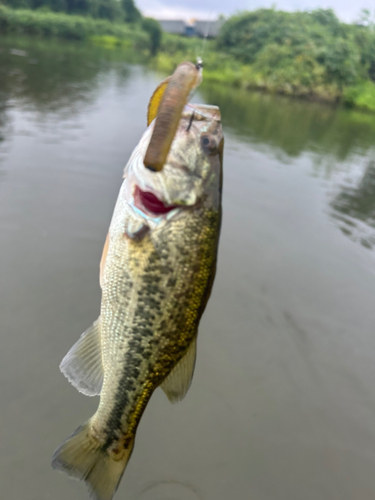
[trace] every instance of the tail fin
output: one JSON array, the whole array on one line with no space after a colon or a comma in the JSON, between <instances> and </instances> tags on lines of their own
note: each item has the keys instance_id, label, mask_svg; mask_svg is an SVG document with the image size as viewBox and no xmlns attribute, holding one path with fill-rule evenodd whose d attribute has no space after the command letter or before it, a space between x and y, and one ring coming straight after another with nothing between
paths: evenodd
<instances>
[{"instance_id":1,"label":"tail fin","mask_svg":"<svg viewBox=\"0 0 375 500\"><path fill-rule=\"evenodd\" d=\"M92 497L96 500L111 500L117 489L129 459L132 452L133 444L126 450L119 460L114 459L107 450L103 450L101 445L95 438L90 431L90 427L89 423L85 423L76 430L55 452L52 461L52 467L65 472L69 475L76 478L84 480L88 486Z\"/></svg>"}]
</instances>

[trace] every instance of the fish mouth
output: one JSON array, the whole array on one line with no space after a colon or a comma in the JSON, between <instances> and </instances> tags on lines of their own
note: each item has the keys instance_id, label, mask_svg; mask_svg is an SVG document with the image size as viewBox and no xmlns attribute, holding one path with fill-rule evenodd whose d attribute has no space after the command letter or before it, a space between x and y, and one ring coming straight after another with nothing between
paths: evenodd
<instances>
[{"instance_id":1,"label":"fish mouth","mask_svg":"<svg viewBox=\"0 0 375 500\"><path fill-rule=\"evenodd\" d=\"M169 205L164 202L158 198L155 194L149 191L145 191L141 190L138 186L135 186L134 197L134 203L137 208L143 212L152 216L159 216L167 214L171 211L177 208L181 208L181 205Z\"/></svg>"}]
</instances>

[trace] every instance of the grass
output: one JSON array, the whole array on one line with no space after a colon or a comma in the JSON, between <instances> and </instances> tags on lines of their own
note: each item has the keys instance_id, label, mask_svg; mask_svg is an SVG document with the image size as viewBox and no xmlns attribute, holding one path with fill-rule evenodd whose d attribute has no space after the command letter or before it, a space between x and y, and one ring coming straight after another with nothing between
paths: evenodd
<instances>
[{"instance_id":1,"label":"grass","mask_svg":"<svg viewBox=\"0 0 375 500\"><path fill-rule=\"evenodd\" d=\"M128 49L132 47L132 43L131 39L126 38L126 39L117 38L117 37L109 35L95 35L97 36L92 36L87 39L95 45L98 45L107 49L119 48L119 47Z\"/></svg>"},{"instance_id":2,"label":"grass","mask_svg":"<svg viewBox=\"0 0 375 500\"><path fill-rule=\"evenodd\" d=\"M363 110L375 112L375 84L371 81L364 81L354 86L349 87L344 90L344 94L343 99L346 104L352 107L355 107Z\"/></svg>"}]
</instances>

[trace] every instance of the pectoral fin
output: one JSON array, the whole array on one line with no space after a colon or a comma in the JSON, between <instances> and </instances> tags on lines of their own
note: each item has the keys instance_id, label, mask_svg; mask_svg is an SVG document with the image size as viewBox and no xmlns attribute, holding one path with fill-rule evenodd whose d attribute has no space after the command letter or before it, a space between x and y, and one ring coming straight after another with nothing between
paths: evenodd
<instances>
[{"instance_id":1,"label":"pectoral fin","mask_svg":"<svg viewBox=\"0 0 375 500\"><path fill-rule=\"evenodd\" d=\"M102 288L103 283L103 279L105 266L106 259L108 251L109 243L109 233L108 233L106 238L104 246L100 263L100 272L99 279L100 285Z\"/></svg>"},{"instance_id":2,"label":"pectoral fin","mask_svg":"<svg viewBox=\"0 0 375 500\"><path fill-rule=\"evenodd\" d=\"M184 398L191 384L194 371L196 356L196 338L191 343L186 353L180 361L176 365L161 385L161 387L167 396L170 402L173 403L180 401Z\"/></svg>"},{"instance_id":3,"label":"pectoral fin","mask_svg":"<svg viewBox=\"0 0 375 500\"><path fill-rule=\"evenodd\" d=\"M100 317L88 330L81 335L80 339L76 342L63 359L60 365L60 370L68 379L70 383L82 393L89 396L94 396L100 394L103 381L103 372L100 333Z\"/></svg>"}]
</instances>

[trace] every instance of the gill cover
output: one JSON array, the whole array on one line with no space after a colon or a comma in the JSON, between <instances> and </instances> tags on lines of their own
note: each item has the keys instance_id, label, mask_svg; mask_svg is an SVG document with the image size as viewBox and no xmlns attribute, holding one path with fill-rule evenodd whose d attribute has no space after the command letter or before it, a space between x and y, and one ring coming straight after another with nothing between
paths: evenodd
<instances>
[{"instance_id":1,"label":"gill cover","mask_svg":"<svg viewBox=\"0 0 375 500\"><path fill-rule=\"evenodd\" d=\"M190 62L182 62L176 69L174 73L160 84L151 98L148 109L148 125L156 117L155 127L144 159L144 165L149 169L153 171L161 171L164 165L177 129L184 107L191 91L199 85L201 81L201 65L195 65Z\"/></svg>"}]
</instances>

